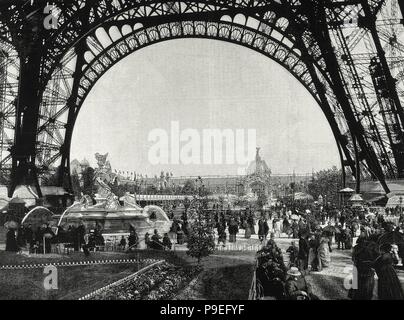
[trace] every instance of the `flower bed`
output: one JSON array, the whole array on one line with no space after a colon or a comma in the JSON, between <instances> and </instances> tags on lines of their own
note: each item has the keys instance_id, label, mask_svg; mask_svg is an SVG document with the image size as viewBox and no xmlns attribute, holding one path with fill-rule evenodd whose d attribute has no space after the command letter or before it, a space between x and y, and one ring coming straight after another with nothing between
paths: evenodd
<instances>
[{"instance_id":1,"label":"flower bed","mask_svg":"<svg viewBox=\"0 0 404 320\"><path fill-rule=\"evenodd\" d=\"M151 269L139 274L129 281L121 285L109 289L92 297L93 300L165 300L173 298L188 282L201 271L197 268L187 268L179 267L169 263L165 262L156 266Z\"/></svg>"}]
</instances>

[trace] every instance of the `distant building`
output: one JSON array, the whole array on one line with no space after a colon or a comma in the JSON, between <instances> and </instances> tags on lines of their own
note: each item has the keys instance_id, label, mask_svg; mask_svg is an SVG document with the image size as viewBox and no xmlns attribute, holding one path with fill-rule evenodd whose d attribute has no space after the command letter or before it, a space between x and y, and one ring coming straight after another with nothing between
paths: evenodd
<instances>
[{"instance_id":1,"label":"distant building","mask_svg":"<svg viewBox=\"0 0 404 320\"><path fill-rule=\"evenodd\" d=\"M257 148L255 159L248 164L245 175L229 175L189 176L174 176L172 172L162 173L158 176L150 177L134 172L115 170L113 173L105 154L102 163L98 162L99 168L96 169L96 175L102 174L103 181L109 181L112 179L103 179L106 177L114 177L119 184L137 185L140 194L153 194L152 190L164 193L165 189L175 192L182 188L188 180L196 181L201 178L203 184L207 191L214 194L231 194L238 195L253 194L258 195L259 193L274 197L278 197L290 194L290 184L293 183L295 192L302 192L307 191L307 185L310 181L313 175L273 175L268 165L265 160L261 158L260 152L260 148ZM89 165L88 161L85 159L80 162L74 159L71 164L72 174L77 174L81 179L81 172Z\"/></svg>"}]
</instances>

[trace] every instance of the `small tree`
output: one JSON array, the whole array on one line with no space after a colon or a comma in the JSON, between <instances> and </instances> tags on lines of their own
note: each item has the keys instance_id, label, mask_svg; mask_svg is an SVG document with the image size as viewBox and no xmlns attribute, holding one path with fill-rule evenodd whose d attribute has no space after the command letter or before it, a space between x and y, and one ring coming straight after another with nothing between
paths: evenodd
<instances>
[{"instance_id":1,"label":"small tree","mask_svg":"<svg viewBox=\"0 0 404 320\"><path fill-rule=\"evenodd\" d=\"M193 195L197 193L197 189L193 180L189 179L187 180L186 180L182 189L182 194L187 195Z\"/></svg>"},{"instance_id":2,"label":"small tree","mask_svg":"<svg viewBox=\"0 0 404 320\"><path fill-rule=\"evenodd\" d=\"M196 199L193 206L194 212L192 219L191 226L190 234L189 234L187 247L188 249L187 254L192 257L196 258L198 260L198 264L200 264L202 258L208 256L215 251L215 239L213 226L213 222L208 211L206 209L207 205L207 201L204 199Z\"/></svg>"}]
</instances>

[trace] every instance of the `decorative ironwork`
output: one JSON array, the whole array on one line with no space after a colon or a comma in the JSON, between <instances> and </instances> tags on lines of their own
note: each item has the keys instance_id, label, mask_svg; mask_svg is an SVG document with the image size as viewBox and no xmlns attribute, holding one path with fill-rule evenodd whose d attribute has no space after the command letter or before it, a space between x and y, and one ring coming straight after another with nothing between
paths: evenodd
<instances>
[{"instance_id":1,"label":"decorative ironwork","mask_svg":"<svg viewBox=\"0 0 404 320\"><path fill-rule=\"evenodd\" d=\"M378 179L387 193L386 178L404 178L404 150L403 127L404 115L402 107L404 71L403 64L402 25L396 0L317 1L279 0L164 1L152 0L92 0L52 1L57 8L57 27L48 29L43 26L44 13L49 1L35 0L30 2L22 1L3 1L0 6L0 51L14 50L22 62L20 70L12 68L12 59L0 60L0 83L0 93L7 92L0 96L1 108L6 110L8 95L14 95L14 122L10 117L7 122L8 129L14 129L14 138L7 134L3 123L1 148L2 170L8 160L12 160L10 192L20 183L38 183L37 176L44 172L59 169L59 186L69 179L70 146L74 124L84 101L96 82L115 64L135 51L158 42L181 38L202 38L219 40L241 45L261 53L283 66L306 88L319 104L330 125L339 149L342 165L358 178L362 176ZM19 93L11 93L4 79L19 71ZM12 152L4 157L7 150Z\"/></svg>"}]
</instances>

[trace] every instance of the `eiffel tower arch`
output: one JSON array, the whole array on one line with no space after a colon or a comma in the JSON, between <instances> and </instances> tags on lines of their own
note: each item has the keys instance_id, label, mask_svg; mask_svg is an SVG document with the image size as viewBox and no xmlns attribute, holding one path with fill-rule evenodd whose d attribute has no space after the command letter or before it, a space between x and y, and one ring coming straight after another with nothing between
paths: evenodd
<instances>
[{"instance_id":1,"label":"eiffel tower arch","mask_svg":"<svg viewBox=\"0 0 404 320\"><path fill-rule=\"evenodd\" d=\"M347 168L359 181L361 177L377 179L388 193L387 179L402 178L404 174L403 112L401 102L401 82L404 72L398 66L404 52L399 39L392 36L391 24L401 31L403 27L393 7L397 7L396 0L382 1L353 1L345 2L320 0L312 1L284 0L220 0L188 1L126 0L115 1L99 0L46 1L36 0L31 2L21 1L3 1L0 6L0 53L7 49L16 53L18 62L11 63L9 57L0 61L0 74L12 74L17 72L19 76L0 77L0 90L10 90L8 83L12 81L16 88L12 105L14 115L10 121L14 137L2 140L0 166L1 172L9 170L9 196L20 184L34 184L40 194L38 176L58 167L58 184L65 187L70 180L70 149L73 129L83 103L96 82L113 66L129 55L147 46L173 39L198 38L225 41L254 50L275 61L291 73L308 91L318 103L332 130L340 155L343 172ZM57 23L49 28L44 21L52 14ZM386 43L397 53L393 58L386 56ZM3 99L0 106L6 109L7 101ZM383 26L386 17L392 23Z\"/></svg>"}]
</instances>

